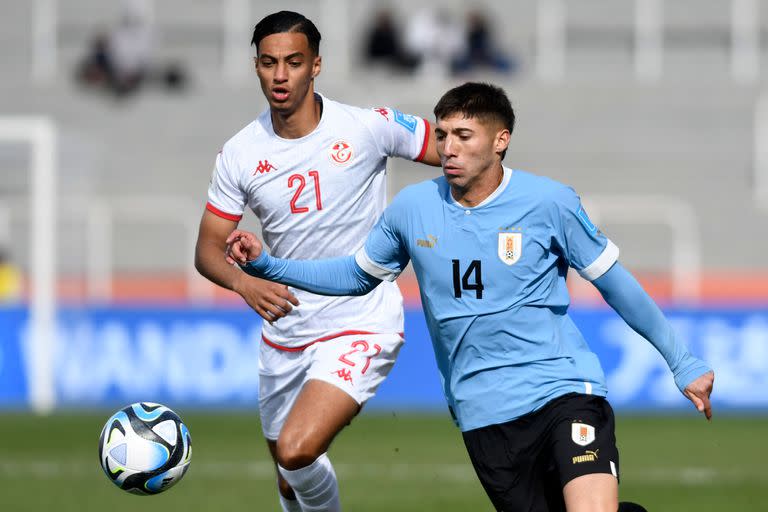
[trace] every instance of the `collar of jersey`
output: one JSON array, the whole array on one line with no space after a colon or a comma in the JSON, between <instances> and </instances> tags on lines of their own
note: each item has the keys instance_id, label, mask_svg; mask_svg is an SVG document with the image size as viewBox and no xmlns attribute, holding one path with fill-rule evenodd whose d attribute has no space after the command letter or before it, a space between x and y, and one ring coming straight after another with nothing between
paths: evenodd
<instances>
[{"instance_id":1,"label":"collar of jersey","mask_svg":"<svg viewBox=\"0 0 768 512\"><path fill-rule=\"evenodd\" d=\"M314 91L315 99L321 101L321 116L317 126L313 130L303 137L293 139L289 139L281 137L275 132L272 122L271 113L270 109L268 108L266 113L269 121L269 127L271 131L271 135L278 140L290 143L298 143L307 140L316 134L321 128L327 116L327 108L326 99L321 93Z\"/></svg>"},{"instance_id":2,"label":"collar of jersey","mask_svg":"<svg viewBox=\"0 0 768 512\"><path fill-rule=\"evenodd\" d=\"M502 181L498 187L485 199L480 203L473 207L464 206L453 198L450 189L450 185L448 188L448 197L453 205L464 210L474 210L486 206L502 193L508 185L513 173L512 169L503 166L503 176Z\"/></svg>"}]
</instances>

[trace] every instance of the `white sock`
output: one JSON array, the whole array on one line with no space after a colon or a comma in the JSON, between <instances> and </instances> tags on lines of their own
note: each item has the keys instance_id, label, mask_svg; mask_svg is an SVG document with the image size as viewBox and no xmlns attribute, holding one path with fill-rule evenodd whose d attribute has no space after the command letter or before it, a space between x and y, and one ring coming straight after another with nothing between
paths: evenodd
<instances>
[{"instance_id":1,"label":"white sock","mask_svg":"<svg viewBox=\"0 0 768 512\"><path fill-rule=\"evenodd\" d=\"M288 483L294 491L303 512L339 512L341 508L339 498L337 478L327 454L322 454L311 465L295 470L287 470L278 465L279 472Z\"/></svg>"},{"instance_id":2,"label":"white sock","mask_svg":"<svg viewBox=\"0 0 768 512\"><path fill-rule=\"evenodd\" d=\"M297 500L291 500L283 496L278 492L279 497L283 512L302 512L302 508Z\"/></svg>"}]
</instances>

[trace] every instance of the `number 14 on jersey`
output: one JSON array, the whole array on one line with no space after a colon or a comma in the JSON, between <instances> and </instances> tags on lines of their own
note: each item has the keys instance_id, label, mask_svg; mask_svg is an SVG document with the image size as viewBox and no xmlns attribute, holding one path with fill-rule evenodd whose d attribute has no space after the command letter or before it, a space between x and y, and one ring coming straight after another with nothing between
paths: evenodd
<instances>
[{"instance_id":1,"label":"number 14 on jersey","mask_svg":"<svg viewBox=\"0 0 768 512\"><path fill-rule=\"evenodd\" d=\"M454 294L455 298L462 298L462 290L475 291L475 298L482 299L484 287L482 283L482 266L480 260L472 260L467 267L465 272L461 275L461 262L457 259L452 260ZM473 279L474 283L470 283L470 279Z\"/></svg>"}]
</instances>

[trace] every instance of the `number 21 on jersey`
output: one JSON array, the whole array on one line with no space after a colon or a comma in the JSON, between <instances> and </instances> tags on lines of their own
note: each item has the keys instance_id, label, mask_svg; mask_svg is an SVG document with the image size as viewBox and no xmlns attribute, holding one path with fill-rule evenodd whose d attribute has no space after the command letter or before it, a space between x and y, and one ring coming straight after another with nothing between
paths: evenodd
<instances>
[{"instance_id":1,"label":"number 21 on jersey","mask_svg":"<svg viewBox=\"0 0 768 512\"><path fill-rule=\"evenodd\" d=\"M288 188L292 189L296 186L296 190L290 202L291 213L295 214L306 213L310 211L309 206L298 206L297 202L307 184L307 180L303 174L297 173L288 177ZM313 181L315 194L315 206L317 210L323 210L321 194L319 171L315 170L311 170L307 173Z\"/></svg>"}]
</instances>

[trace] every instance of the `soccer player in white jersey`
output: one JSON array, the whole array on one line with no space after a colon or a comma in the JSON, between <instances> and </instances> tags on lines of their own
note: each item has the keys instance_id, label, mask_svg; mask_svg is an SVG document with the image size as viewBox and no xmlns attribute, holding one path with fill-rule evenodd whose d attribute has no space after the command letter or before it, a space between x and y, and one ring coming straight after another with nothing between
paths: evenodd
<instances>
[{"instance_id":1,"label":"soccer player in white jersey","mask_svg":"<svg viewBox=\"0 0 768 512\"><path fill-rule=\"evenodd\" d=\"M320 293L335 294L366 293L380 283L394 280L410 261L414 267L446 397L480 481L498 511L527 511L609 512L643 510L634 504L618 504L619 457L615 439L613 411L605 398L607 390L602 368L567 313L569 301L565 278L569 266L591 281L623 319L656 347L668 363L678 387L709 420L714 375L708 365L691 355L677 339L663 314L628 271L618 261L619 249L590 221L573 189L556 182L502 165L514 124L514 113L504 91L490 84L468 83L448 91L435 106L437 147L445 176L405 188L387 209L356 255L327 260L297 261L269 257L253 234L236 230L230 237L232 256L249 273Z\"/></svg>"},{"instance_id":2,"label":"soccer player in white jersey","mask_svg":"<svg viewBox=\"0 0 768 512\"><path fill-rule=\"evenodd\" d=\"M334 511L340 509L336 476L325 452L334 438L354 417L388 374L403 342L402 297L393 282L376 290L373 294L355 297L325 297L253 278L225 261L226 239L239 222L246 207L252 209L261 222L262 235L274 253L284 257L307 259L341 256L359 249L386 205L385 174L387 157L397 156L439 166L432 132L427 121L390 108L362 109L332 101L314 91L314 80L321 70L320 35L313 23L298 13L283 11L265 17L255 27L252 42L256 49L255 68L270 108L228 141L217 157L196 247L196 265L200 273L221 286L236 291L265 320L260 355L260 412L264 436L277 467L280 499L284 511Z\"/></svg>"}]
</instances>

